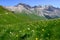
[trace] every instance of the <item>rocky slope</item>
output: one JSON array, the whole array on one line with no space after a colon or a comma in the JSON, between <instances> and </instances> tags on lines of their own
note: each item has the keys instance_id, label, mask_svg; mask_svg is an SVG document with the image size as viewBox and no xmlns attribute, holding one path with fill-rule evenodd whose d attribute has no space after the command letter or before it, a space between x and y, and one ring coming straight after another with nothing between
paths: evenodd
<instances>
[{"instance_id":1,"label":"rocky slope","mask_svg":"<svg viewBox=\"0 0 60 40\"><path fill-rule=\"evenodd\" d=\"M59 18L60 16L60 8L57 8L50 5L40 6L36 6L32 7L26 4L20 3L15 6L8 6L10 7L6 6L5 8L7 8L7 9L12 11L15 12L20 12L18 13L23 12L24 12L28 14L31 13L36 15L45 17L49 19L52 18Z\"/></svg>"}]
</instances>

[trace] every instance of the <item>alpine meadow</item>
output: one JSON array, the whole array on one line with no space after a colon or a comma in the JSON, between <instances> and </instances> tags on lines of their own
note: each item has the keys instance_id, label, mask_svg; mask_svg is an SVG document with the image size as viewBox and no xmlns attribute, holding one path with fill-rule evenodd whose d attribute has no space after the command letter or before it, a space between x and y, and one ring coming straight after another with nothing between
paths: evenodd
<instances>
[{"instance_id":1,"label":"alpine meadow","mask_svg":"<svg viewBox=\"0 0 60 40\"><path fill-rule=\"evenodd\" d=\"M34 6L32 7L28 5L23 3L20 3L14 6L2 6L1 4L0 9L0 40L60 40L60 8L55 7L50 5L42 6L44 7L40 6Z\"/></svg>"}]
</instances>

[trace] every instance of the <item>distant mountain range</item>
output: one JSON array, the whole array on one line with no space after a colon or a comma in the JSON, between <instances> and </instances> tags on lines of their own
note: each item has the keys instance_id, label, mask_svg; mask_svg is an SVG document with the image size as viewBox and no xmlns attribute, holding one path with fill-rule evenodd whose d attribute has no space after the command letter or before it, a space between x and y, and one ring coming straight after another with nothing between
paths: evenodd
<instances>
[{"instance_id":1,"label":"distant mountain range","mask_svg":"<svg viewBox=\"0 0 60 40\"><path fill-rule=\"evenodd\" d=\"M51 5L39 6L41 5L32 7L31 6L23 3L20 3L14 6L7 6L3 7L9 10L15 12L13 13L18 13L25 12L27 14L34 14L40 16L45 17L49 19L55 18L59 18L60 16L60 8L57 8Z\"/></svg>"}]
</instances>

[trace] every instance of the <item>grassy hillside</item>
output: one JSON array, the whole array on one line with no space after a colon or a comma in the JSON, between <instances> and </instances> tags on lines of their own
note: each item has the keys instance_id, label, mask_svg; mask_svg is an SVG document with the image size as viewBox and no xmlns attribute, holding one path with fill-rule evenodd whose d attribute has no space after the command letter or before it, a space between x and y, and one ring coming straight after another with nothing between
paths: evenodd
<instances>
[{"instance_id":1,"label":"grassy hillside","mask_svg":"<svg viewBox=\"0 0 60 40\"><path fill-rule=\"evenodd\" d=\"M5 9L1 6L0 7L0 17L1 21L0 19L1 24L5 23L9 24L7 23L11 24L10 23L22 22L27 21L32 21L41 19L45 19L42 17L40 17L33 14L27 14L23 12L24 13L18 13L14 14L14 13L10 11Z\"/></svg>"},{"instance_id":2,"label":"grassy hillside","mask_svg":"<svg viewBox=\"0 0 60 40\"><path fill-rule=\"evenodd\" d=\"M24 13L20 14L15 14L7 10L0 6L0 40L60 40L60 19L55 19L45 20L41 20L41 18L35 15L30 15L32 14L28 15Z\"/></svg>"}]
</instances>

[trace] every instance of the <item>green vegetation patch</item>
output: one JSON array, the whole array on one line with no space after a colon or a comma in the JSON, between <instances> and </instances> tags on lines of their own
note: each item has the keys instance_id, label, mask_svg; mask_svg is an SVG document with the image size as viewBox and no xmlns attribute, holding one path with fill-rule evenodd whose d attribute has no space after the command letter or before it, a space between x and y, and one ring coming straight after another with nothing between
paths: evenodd
<instances>
[{"instance_id":1,"label":"green vegetation patch","mask_svg":"<svg viewBox=\"0 0 60 40\"><path fill-rule=\"evenodd\" d=\"M26 14L15 14L11 12L6 10L5 8L5 10L0 7L0 40L60 40L60 19L49 19L51 20L45 19L47 20L43 19L44 20L39 19L39 16L38 19L36 19L34 18L35 14L34 16L32 15L31 17ZM32 17L33 17L33 18L32 19Z\"/></svg>"}]
</instances>

